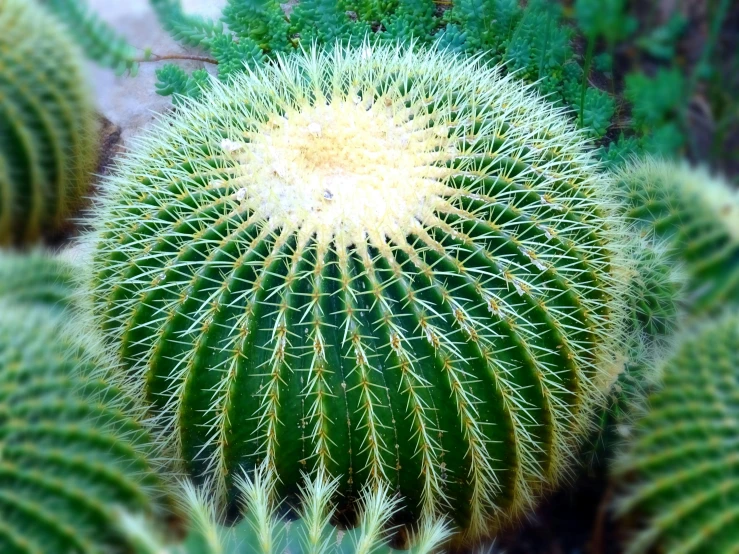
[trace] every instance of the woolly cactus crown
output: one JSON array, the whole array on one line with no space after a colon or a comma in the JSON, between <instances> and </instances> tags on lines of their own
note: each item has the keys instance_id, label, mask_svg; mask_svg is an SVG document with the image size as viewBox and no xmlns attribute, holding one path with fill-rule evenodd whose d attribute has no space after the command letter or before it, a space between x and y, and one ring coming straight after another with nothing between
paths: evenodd
<instances>
[{"instance_id":1,"label":"woolly cactus crown","mask_svg":"<svg viewBox=\"0 0 739 554\"><path fill-rule=\"evenodd\" d=\"M0 244L35 240L41 235L58 231L84 195L97 158L94 112L82 65L83 56L58 22L33 0L0 0Z\"/></svg>"},{"instance_id":2,"label":"woolly cactus crown","mask_svg":"<svg viewBox=\"0 0 739 554\"><path fill-rule=\"evenodd\" d=\"M480 535L529 506L539 493L561 478L596 405L614 376L621 328L621 228L586 142L559 110L541 101L531 89L476 60L445 53L366 44L357 49L309 50L254 70L226 85L213 82L213 92L201 102L192 102L140 139L106 184L106 195L94 211L93 256L89 281L93 313L129 370L130 383L145 390L162 427L192 476L213 486L221 502L234 499L234 473L265 462L279 476L279 494L298 491L302 472L320 471L340 479L340 492L351 502L366 483L388 483L403 494L413 516L447 510L473 535Z\"/></svg>"}]
</instances>

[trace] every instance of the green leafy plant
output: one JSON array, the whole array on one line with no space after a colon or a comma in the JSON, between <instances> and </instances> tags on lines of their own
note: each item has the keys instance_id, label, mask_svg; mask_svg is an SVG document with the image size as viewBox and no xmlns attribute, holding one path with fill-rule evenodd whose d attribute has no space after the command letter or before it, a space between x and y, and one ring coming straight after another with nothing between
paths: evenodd
<instances>
[{"instance_id":1,"label":"green leafy plant","mask_svg":"<svg viewBox=\"0 0 739 554\"><path fill-rule=\"evenodd\" d=\"M627 552L631 554L650 551L655 546L667 554L723 553L735 548L739 540L739 481L736 470L739 448L737 444L737 421L739 417L739 316L733 311L715 321L705 323L690 335L685 336L676 352L663 364L663 387L649 397L650 411L638 424L634 440L616 467L616 474L625 479L634 475L635 481L617 502L618 514L631 514L646 525L628 543Z\"/></svg>"},{"instance_id":2,"label":"green leafy plant","mask_svg":"<svg viewBox=\"0 0 739 554\"><path fill-rule=\"evenodd\" d=\"M70 30L70 36L75 40L86 55L91 59L102 65L113 69L120 74L127 72L133 77L137 74L139 63L149 58L151 54L148 50L141 52L132 46L109 25L100 18L89 6L85 0L42 0L42 4L67 26Z\"/></svg>"},{"instance_id":3,"label":"green leafy plant","mask_svg":"<svg viewBox=\"0 0 739 554\"><path fill-rule=\"evenodd\" d=\"M366 484L386 484L405 498L405 517L419 518L446 511L474 538L523 512L565 474L595 408L616 375L623 318L623 231L588 143L560 110L538 98L534 90L475 59L432 50L377 46L367 42L360 48L313 49L263 66L224 85L217 82L202 102L189 102L145 136L104 183L105 195L94 211L88 289L95 318L136 384L151 402L162 431L196 481L211 486L220 506L234 501L237 472L265 464L279 477L278 494L295 494L305 471L338 479L342 505L352 504Z\"/></svg>"},{"instance_id":4,"label":"green leafy plant","mask_svg":"<svg viewBox=\"0 0 739 554\"><path fill-rule=\"evenodd\" d=\"M682 164L652 160L634 162L617 176L626 201L626 216L643 231L665 241L674 259L682 264L685 274L687 300L690 312L694 315L719 311L728 303L739 301L739 197L725 181L710 175L707 171Z\"/></svg>"},{"instance_id":5,"label":"green leafy plant","mask_svg":"<svg viewBox=\"0 0 739 554\"><path fill-rule=\"evenodd\" d=\"M126 543L123 534L119 532L117 510L121 508L153 516L158 513L162 484L154 466L156 455L148 434L136 420L143 414L140 405L115 385L105 380L97 362L98 345L77 327L66 326L64 321L68 316L42 307L14 304L4 299L0 301L0 497L0 551L11 553L50 552L107 552L119 549Z\"/></svg>"},{"instance_id":6,"label":"green leafy plant","mask_svg":"<svg viewBox=\"0 0 739 554\"><path fill-rule=\"evenodd\" d=\"M96 121L82 65L82 56L61 25L34 2L23 0L0 0L0 244L33 240L61 229L86 192L97 157L95 130Z\"/></svg>"}]
</instances>

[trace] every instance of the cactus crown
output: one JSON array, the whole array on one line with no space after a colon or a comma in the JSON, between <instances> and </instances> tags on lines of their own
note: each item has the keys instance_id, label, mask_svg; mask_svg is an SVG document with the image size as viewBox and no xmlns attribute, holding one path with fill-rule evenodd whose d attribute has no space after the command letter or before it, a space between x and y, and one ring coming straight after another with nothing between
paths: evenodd
<instances>
[{"instance_id":1,"label":"cactus crown","mask_svg":"<svg viewBox=\"0 0 739 554\"><path fill-rule=\"evenodd\" d=\"M221 503L234 498L234 475L264 462L279 476L279 494L296 492L302 472L321 472L340 479L340 491L350 503L366 483L388 483L403 494L413 517L446 509L474 536L527 508L539 493L559 479L616 369L613 357L622 326L621 229L585 141L559 110L541 101L533 91L474 58L366 43L359 49L310 50L259 68L214 89L203 102L191 102L139 141L132 154L121 160L95 213L89 287L95 318L129 369L129 381L145 390L163 430L192 476L213 486Z\"/></svg>"},{"instance_id":2,"label":"cactus crown","mask_svg":"<svg viewBox=\"0 0 739 554\"><path fill-rule=\"evenodd\" d=\"M646 232L664 240L676 261L681 263L686 279L686 287L691 313L698 314L720 311L727 302L735 302L739 297L739 195L731 189L729 184L710 175L707 171L679 164L653 160L634 163L621 171L617 178L627 198L626 216Z\"/></svg>"},{"instance_id":3,"label":"cactus crown","mask_svg":"<svg viewBox=\"0 0 739 554\"><path fill-rule=\"evenodd\" d=\"M79 329L65 327L62 314L39 307L18 306L2 301L0 305L0 494L0 551L18 553L53 552L106 552L119 547L121 539L114 507L119 506L137 513L153 514L161 483L153 465L155 451L147 433L135 420L142 414L135 401L123 391L100 376L92 354L96 347L93 341L78 338Z\"/></svg>"},{"instance_id":4,"label":"cactus crown","mask_svg":"<svg viewBox=\"0 0 739 554\"><path fill-rule=\"evenodd\" d=\"M62 26L32 0L0 0L0 137L0 244L36 239L41 235L57 231L83 195L96 159L94 114L82 68L82 56L66 35Z\"/></svg>"},{"instance_id":5,"label":"cactus crown","mask_svg":"<svg viewBox=\"0 0 739 554\"><path fill-rule=\"evenodd\" d=\"M617 466L617 474L635 473L638 479L620 500L617 506L620 513L635 512L646 517L646 527L631 540L628 553L646 552L657 543L666 554L711 553L729 552L739 541L739 478L736 471L739 448L737 444L737 422L739 418L739 315L734 311L704 326L698 332L684 338L677 350L663 365L663 388L650 396L650 411L636 427L636 438Z\"/></svg>"}]
</instances>

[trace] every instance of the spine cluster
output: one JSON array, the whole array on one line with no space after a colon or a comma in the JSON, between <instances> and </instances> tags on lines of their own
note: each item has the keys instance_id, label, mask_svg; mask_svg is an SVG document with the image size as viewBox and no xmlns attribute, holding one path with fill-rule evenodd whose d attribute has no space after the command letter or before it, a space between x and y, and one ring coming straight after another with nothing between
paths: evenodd
<instances>
[{"instance_id":1,"label":"spine cluster","mask_svg":"<svg viewBox=\"0 0 739 554\"><path fill-rule=\"evenodd\" d=\"M264 464L279 476L278 495L298 493L304 472L337 478L344 503L353 503L367 484L400 492L413 518L447 512L472 536L483 535L522 511L565 473L592 414L618 370L615 359L622 327L622 229L586 141L560 110L545 103L529 88L472 58L365 43L362 47L304 51L214 87L202 102L190 102L142 138L106 182L106 193L95 212L89 291L95 319L128 369L128 379L147 395L163 434L195 480L211 486L222 505L236 501L236 475Z\"/></svg>"},{"instance_id":2,"label":"spine cluster","mask_svg":"<svg viewBox=\"0 0 739 554\"><path fill-rule=\"evenodd\" d=\"M33 0L0 0L0 244L30 241L59 230L85 193L97 156L94 113L83 73L82 55L66 35L63 27L48 14Z\"/></svg>"}]
</instances>

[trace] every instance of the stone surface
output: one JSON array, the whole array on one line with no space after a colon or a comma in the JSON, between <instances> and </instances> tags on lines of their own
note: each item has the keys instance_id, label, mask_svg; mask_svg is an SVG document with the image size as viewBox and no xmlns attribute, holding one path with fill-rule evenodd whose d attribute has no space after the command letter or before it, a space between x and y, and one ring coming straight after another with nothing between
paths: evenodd
<instances>
[{"instance_id":1,"label":"stone surface","mask_svg":"<svg viewBox=\"0 0 739 554\"><path fill-rule=\"evenodd\" d=\"M171 99L157 95L155 91L155 71L166 62L142 62L137 77L117 76L111 70L90 64L90 75L95 89L99 111L104 117L121 130L121 140L124 145L143 128L149 125L158 113L164 112L171 108ZM140 49L143 55L145 49L150 48L153 54L161 56L181 56L203 54L196 50L185 48L174 41L161 27L147 0L128 0L122 1L100 0L90 0L90 7L98 13L134 46ZM226 0L183 0L183 7L188 13L199 14L215 19L219 17ZM175 60L177 64L189 71L208 65L198 61L186 60Z\"/></svg>"}]
</instances>

